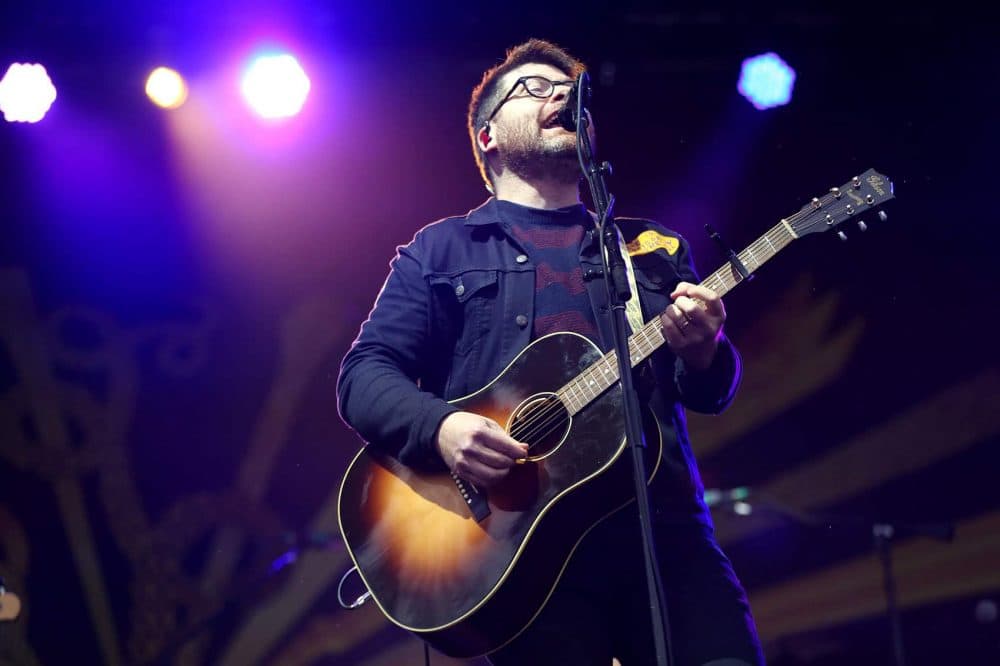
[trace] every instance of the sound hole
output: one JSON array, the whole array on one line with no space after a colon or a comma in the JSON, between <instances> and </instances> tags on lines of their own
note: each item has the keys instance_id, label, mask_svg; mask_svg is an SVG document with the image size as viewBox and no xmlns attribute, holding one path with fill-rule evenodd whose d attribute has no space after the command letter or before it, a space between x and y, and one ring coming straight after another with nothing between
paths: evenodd
<instances>
[{"instance_id":1,"label":"sound hole","mask_svg":"<svg viewBox=\"0 0 1000 666\"><path fill-rule=\"evenodd\" d=\"M516 409L510 421L509 432L513 438L529 445L529 460L538 460L547 456L563 442L569 432L571 424L571 417L563 404L555 394L540 394L528 399Z\"/></svg>"}]
</instances>

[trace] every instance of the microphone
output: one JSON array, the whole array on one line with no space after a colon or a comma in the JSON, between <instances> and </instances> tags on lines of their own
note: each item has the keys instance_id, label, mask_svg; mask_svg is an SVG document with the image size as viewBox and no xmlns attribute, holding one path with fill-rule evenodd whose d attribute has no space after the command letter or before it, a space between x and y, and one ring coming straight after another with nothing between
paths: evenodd
<instances>
[{"instance_id":1,"label":"microphone","mask_svg":"<svg viewBox=\"0 0 1000 666\"><path fill-rule=\"evenodd\" d=\"M585 71L580 74L577 80L573 85L567 98L567 102L557 115L558 122L566 131L576 132L578 124L578 112L581 106L581 92L582 90L582 111L585 116L590 105L591 92L589 81L589 76Z\"/></svg>"},{"instance_id":2,"label":"microphone","mask_svg":"<svg viewBox=\"0 0 1000 666\"><path fill-rule=\"evenodd\" d=\"M751 492L749 487L741 486L728 489L706 489L704 492L704 499L706 506L711 507L732 502L740 502L745 500L749 497Z\"/></svg>"}]
</instances>

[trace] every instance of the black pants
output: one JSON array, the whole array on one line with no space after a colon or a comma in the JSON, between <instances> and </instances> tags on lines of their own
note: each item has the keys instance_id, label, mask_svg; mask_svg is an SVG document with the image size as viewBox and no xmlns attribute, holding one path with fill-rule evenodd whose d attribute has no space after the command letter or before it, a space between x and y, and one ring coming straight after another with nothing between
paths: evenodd
<instances>
[{"instance_id":1,"label":"black pants","mask_svg":"<svg viewBox=\"0 0 1000 666\"><path fill-rule=\"evenodd\" d=\"M580 543L553 594L534 622L510 643L488 656L495 666L567 665L578 666L609 666L615 656L623 666L656 665L636 508L628 506L596 526ZM763 658L745 593L729 562L716 543L711 529L697 524L654 527L671 635L673 666L698 666L763 665Z\"/></svg>"}]
</instances>

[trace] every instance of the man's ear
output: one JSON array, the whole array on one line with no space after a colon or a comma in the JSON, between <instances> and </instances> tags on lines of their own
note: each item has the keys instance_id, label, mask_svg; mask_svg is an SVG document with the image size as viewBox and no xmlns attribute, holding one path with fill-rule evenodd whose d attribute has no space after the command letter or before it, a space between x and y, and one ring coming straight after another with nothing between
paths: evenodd
<instances>
[{"instance_id":1,"label":"man's ear","mask_svg":"<svg viewBox=\"0 0 1000 666\"><path fill-rule=\"evenodd\" d=\"M477 135L477 139L480 149L484 152L491 148L493 144L493 140L491 136L491 128L489 123L487 122L482 127Z\"/></svg>"}]
</instances>

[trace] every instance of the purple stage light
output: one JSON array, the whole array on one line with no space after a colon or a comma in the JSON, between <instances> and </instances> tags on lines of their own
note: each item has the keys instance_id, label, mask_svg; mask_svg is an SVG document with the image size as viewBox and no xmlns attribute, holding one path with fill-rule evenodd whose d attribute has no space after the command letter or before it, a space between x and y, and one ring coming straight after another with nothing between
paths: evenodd
<instances>
[{"instance_id":1,"label":"purple stage light","mask_svg":"<svg viewBox=\"0 0 1000 666\"><path fill-rule=\"evenodd\" d=\"M743 61L738 87L738 91L759 110L785 105L790 101L796 75L795 71L775 53L769 52Z\"/></svg>"},{"instance_id":2,"label":"purple stage light","mask_svg":"<svg viewBox=\"0 0 1000 666\"><path fill-rule=\"evenodd\" d=\"M10 66L0 82L0 109L8 122L24 122L35 123L43 118L56 98L56 90L44 67L39 64L29 64L15 63Z\"/></svg>"},{"instance_id":3,"label":"purple stage light","mask_svg":"<svg viewBox=\"0 0 1000 666\"><path fill-rule=\"evenodd\" d=\"M278 119L291 117L297 115L304 105L311 86L309 78L297 60L291 54L270 54L255 58L245 73L241 82L241 90L245 100L257 114L266 119Z\"/></svg>"}]
</instances>

